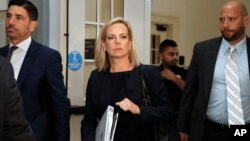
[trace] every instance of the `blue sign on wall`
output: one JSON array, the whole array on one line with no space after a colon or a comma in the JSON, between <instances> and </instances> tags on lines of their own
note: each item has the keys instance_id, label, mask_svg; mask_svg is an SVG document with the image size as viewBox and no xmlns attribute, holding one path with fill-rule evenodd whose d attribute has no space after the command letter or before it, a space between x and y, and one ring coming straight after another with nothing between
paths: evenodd
<instances>
[{"instance_id":1,"label":"blue sign on wall","mask_svg":"<svg viewBox=\"0 0 250 141\"><path fill-rule=\"evenodd\" d=\"M77 71L81 68L82 64L82 57L80 53L76 51L73 51L69 54L68 59L68 65L69 69L73 71Z\"/></svg>"}]
</instances>

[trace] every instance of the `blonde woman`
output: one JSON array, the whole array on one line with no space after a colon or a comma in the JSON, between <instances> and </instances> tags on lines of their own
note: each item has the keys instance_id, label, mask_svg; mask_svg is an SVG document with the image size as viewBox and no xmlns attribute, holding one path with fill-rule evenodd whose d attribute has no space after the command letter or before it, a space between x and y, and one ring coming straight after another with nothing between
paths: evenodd
<instances>
[{"instance_id":1,"label":"blonde woman","mask_svg":"<svg viewBox=\"0 0 250 141\"><path fill-rule=\"evenodd\" d=\"M122 18L118 17L105 24L100 33L99 36L95 53L95 63L97 69L92 72L88 82L86 96L86 101L84 119L82 122L82 140L87 141L95 141L95 130L98 123L98 119L100 119L105 111L108 105L111 105L115 107L115 111L119 113L119 117L114 137L114 141L137 141L141 140L146 141L154 141L154 130L152 126L153 123L158 123L164 120L170 120L173 116L173 112L166 96L167 92L157 67L146 65L143 66L143 73L142 70L142 66L137 56L131 27L129 23ZM145 105L145 103L142 89L142 76L144 77L148 91L152 100L152 105Z\"/></svg>"}]
</instances>

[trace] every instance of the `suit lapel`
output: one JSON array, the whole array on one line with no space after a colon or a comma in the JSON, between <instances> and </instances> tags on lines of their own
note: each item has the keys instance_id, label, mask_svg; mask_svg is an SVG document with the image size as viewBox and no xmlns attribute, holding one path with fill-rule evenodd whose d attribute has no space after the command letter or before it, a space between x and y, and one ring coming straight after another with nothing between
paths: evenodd
<instances>
[{"instance_id":1,"label":"suit lapel","mask_svg":"<svg viewBox=\"0 0 250 141\"><path fill-rule=\"evenodd\" d=\"M248 62L249 72L249 76L250 74L250 38L248 36L247 38L247 52Z\"/></svg>"},{"instance_id":2,"label":"suit lapel","mask_svg":"<svg viewBox=\"0 0 250 141\"><path fill-rule=\"evenodd\" d=\"M0 51L0 54L5 57L6 57L7 53L8 53L9 47L11 45L7 45L3 47L2 47Z\"/></svg>"},{"instance_id":3,"label":"suit lapel","mask_svg":"<svg viewBox=\"0 0 250 141\"><path fill-rule=\"evenodd\" d=\"M218 54L218 53L222 39L223 38L217 38L217 39L209 44L209 47L207 51L208 53L206 64L207 68L206 66L205 72L206 76L205 74L205 81L203 82L207 83L205 85L205 92L207 92L206 95L208 99L211 91L212 84L214 73L214 72L216 61Z\"/></svg>"},{"instance_id":4,"label":"suit lapel","mask_svg":"<svg viewBox=\"0 0 250 141\"><path fill-rule=\"evenodd\" d=\"M30 46L25 57L21 68L18 76L17 82L19 86L20 88L22 84L29 72L30 71L33 64L37 55L37 46L35 42L36 41L32 41Z\"/></svg>"}]
</instances>

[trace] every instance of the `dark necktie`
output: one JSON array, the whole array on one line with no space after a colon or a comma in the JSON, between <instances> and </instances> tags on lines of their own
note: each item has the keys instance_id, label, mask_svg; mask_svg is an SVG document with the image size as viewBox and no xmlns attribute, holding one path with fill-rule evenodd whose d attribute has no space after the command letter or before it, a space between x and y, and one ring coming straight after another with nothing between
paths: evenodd
<instances>
[{"instance_id":1,"label":"dark necktie","mask_svg":"<svg viewBox=\"0 0 250 141\"><path fill-rule=\"evenodd\" d=\"M19 47L15 46L11 46L13 47L10 47L8 52L6 56L7 59L10 60L11 60L11 57L13 53L13 51L17 49Z\"/></svg>"}]
</instances>

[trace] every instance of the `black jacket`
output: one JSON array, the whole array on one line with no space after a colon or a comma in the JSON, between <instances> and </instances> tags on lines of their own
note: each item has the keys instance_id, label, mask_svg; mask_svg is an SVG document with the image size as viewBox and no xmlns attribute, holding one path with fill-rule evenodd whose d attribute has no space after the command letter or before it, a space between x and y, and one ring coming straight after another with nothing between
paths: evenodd
<instances>
[{"instance_id":1,"label":"black jacket","mask_svg":"<svg viewBox=\"0 0 250 141\"><path fill-rule=\"evenodd\" d=\"M108 105L114 106L116 111L119 112L119 117L115 134L114 141L128 141L126 140L135 141L141 140L146 141L153 141L153 132L152 123L158 123L161 121L165 121L169 120L173 118L173 110L168 101L167 96L167 90L164 85L163 81L160 75L159 70L156 66L150 66L144 65L143 70L144 77L148 91L152 100L152 106L145 106L143 98L142 88L141 73L140 67L135 67L132 71L117 73L117 74L106 71L100 71L95 70L92 72L88 82L86 97L86 101L84 117L82 134L84 141L94 141L95 133L95 129L98 123L97 119L100 119ZM129 112L124 112L119 108L115 106L115 102L121 101L125 97L129 99L133 102L139 106L141 114L138 116L134 115Z\"/></svg>"},{"instance_id":2,"label":"black jacket","mask_svg":"<svg viewBox=\"0 0 250 141\"><path fill-rule=\"evenodd\" d=\"M22 98L17 86L16 82L14 78L14 75L12 67L8 60L4 59L1 55L0 58L0 141L35 141L35 139L32 133L28 123L25 118L23 107Z\"/></svg>"}]
</instances>

